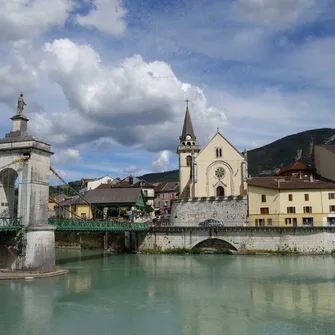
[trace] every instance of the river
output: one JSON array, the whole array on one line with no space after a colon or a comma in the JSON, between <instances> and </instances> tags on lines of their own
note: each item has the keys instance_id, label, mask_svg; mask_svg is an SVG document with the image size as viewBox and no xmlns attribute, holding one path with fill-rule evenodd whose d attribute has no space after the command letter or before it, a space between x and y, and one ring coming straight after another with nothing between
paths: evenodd
<instances>
[{"instance_id":1,"label":"river","mask_svg":"<svg viewBox=\"0 0 335 335\"><path fill-rule=\"evenodd\" d=\"M97 334L110 335L241 335L247 334L268 335L296 335L335 334L335 258L318 256L238 256L216 255L181 256L171 255L114 255L76 250L60 251L56 252L58 265L71 270L70 275L54 278L29 281L0 281L0 334L13 335L87 335Z\"/></svg>"}]
</instances>

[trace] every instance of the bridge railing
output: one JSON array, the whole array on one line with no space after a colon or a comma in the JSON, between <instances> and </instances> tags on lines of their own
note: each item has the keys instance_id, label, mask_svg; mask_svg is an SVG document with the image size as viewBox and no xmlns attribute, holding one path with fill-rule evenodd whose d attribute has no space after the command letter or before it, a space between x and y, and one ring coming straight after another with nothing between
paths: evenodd
<instances>
[{"instance_id":1,"label":"bridge railing","mask_svg":"<svg viewBox=\"0 0 335 335\"><path fill-rule=\"evenodd\" d=\"M18 230L22 228L23 227L22 222L22 218L20 217L0 217L0 230Z\"/></svg>"},{"instance_id":2,"label":"bridge railing","mask_svg":"<svg viewBox=\"0 0 335 335\"><path fill-rule=\"evenodd\" d=\"M80 230L91 231L142 231L148 230L150 225L145 222L122 222L102 220L96 220L74 219L49 219L49 224L56 226L56 230L71 230L76 231Z\"/></svg>"}]
</instances>

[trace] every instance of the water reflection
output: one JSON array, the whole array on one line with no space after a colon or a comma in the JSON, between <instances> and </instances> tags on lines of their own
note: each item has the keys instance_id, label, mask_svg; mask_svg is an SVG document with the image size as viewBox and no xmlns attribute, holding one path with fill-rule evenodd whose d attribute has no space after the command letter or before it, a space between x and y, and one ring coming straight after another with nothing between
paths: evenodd
<instances>
[{"instance_id":1,"label":"water reflection","mask_svg":"<svg viewBox=\"0 0 335 335\"><path fill-rule=\"evenodd\" d=\"M83 335L95 333L118 334L172 335L263 334L334 334L335 315L334 282L335 274L334 259L329 257L281 257L183 256L127 255L113 256L101 253L89 253L77 251L58 253L59 260L63 260L63 265L71 270L71 274L63 277L30 281L0 282L0 334L51 334L79 334Z\"/></svg>"},{"instance_id":2,"label":"water reflection","mask_svg":"<svg viewBox=\"0 0 335 335\"><path fill-rule=\"evenodd\" d=\"M0 334L41 334L47 331L53 319L54 308L54 304L57 296L56 289L58 278L51 278L50 280L28 281L14 281L0 282L0 294L1 298L0 311Z\"/></svg>"},{"instance_id":3,"label":"water reflection","mask_svg":"<svg viewBox=\"0 0 335 335\"><path fill-rule=\"evenodd\" d=\"M278 329L277 334L311 334L334 331L335 301L333 294L335 287L333 280L335 278L334 259L327 257L263 257L195 256L175 258L165 256L139 257L148 275L151 289L149 299L178 299L183 307L183 334L217 334L222 332L222 327L230 334L269 334L269 329Z\"/></svg>"}]
</instances>

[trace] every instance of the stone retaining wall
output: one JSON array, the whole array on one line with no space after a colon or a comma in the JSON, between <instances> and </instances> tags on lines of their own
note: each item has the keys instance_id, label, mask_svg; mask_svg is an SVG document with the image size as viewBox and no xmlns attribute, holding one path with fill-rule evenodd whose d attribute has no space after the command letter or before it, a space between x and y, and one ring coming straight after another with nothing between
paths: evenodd
<instances>
[{"instance_id":1,"label":"stone retaining wall","mask_svg":"<svg viewBox=\"0 0 335 335\"><path fill-rule=\"evenodd\" d=\"M198 226L199 223L207 219L215 219L224 222L225 226L242 226L246 224L248 207L247 197L240 198L238 197L227 197L223 198L218 197L214 198L198 198L182 200L175 200L172 202L171 209L170 224L174 226Z\"/></svg>"},{"instance_id":2,"label":"stone retaining wall","mask_svg":"<svg viewBox=\"0 0 335 335\"><path fill-rule=\"evenodd\" d=\"M209 243L214 239L229 243L232 250L244 250L289 251L302 253L321 254L329 253L335 250L335 228L318 227L310 228L300 227L302 228L258 228L246 227L207 229L199 228L181 227L152 228L149 233L138 233L134 238L134 245L138 250L151 249L159 249L163 250L175 248L185 248L190 249L196 247L202 242L208 240Z\"/></svg>"}]
</instances>

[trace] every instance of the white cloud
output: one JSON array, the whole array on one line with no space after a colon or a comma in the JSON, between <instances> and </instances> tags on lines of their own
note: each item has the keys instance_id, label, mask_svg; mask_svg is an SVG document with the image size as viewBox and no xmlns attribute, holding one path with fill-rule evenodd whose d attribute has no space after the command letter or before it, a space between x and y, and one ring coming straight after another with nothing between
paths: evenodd
<instances>
[{"instance_id":1,"label":"white cloud","mask_svg":"<svg viewBox=\"0 0 335 335\"><path fill-rule=\"evenodd\" d=\"M138 172L141 171L141 168L138 167L134 165L131 165L127 167L122 171L125 173L133 174Z\"/></svg>"},{"instance_id":2,"label":"white cloud","mask_svg":"<svg viewBox=\"0 0 335 335\"><path fill-rule=\"evenodd\" d=\"M61 182L62 183L58 177L50 170L49 172L49 176L51 183L55 184ZM56 171L55 171L60 177L64 179L65 178L67 177L67 174L64 169L60 169ZM53 181L56 181L56 183L55 182Z\"/></svg>"},{"instance_id":3,"label":"white cloud","mask_svg":"<svg viewBox=\"0 0 335 335\"><path fill-rule=\"evenodd\" d=\"M65 150L58 150L56 154L53 156L52 157L52 163L58 165L62 165L76 163L80 162L82 159L82 158L78 149L70 148L69 148Z\"/></svg>"},{"instance_id":4,"label":"white cloud","mask_svg":"<svg viewBox=\"0 0 335 335\"><path fill-rule=\"evenodd\" d=\"M170 153L168 150L164 150L155 155L155 157L152 163L152 167L155 172L163 172L167 170L169 165L170 157Z\"/></svg>"},{"instance_id":5,"label":"white cloud","mask_svg":"<svg viewBox=\"0 0 335 335\"><path fill-rule=\"evenodd\" d=\"M125 16L127 12L123 6L122 0L92 0L93 7L87 15L76 15L76 22L82 26L87 27L93 27L102 32L114 36L119 36L123 34L126 28Z\"/></svg>"},{"instance_id":6,"label":"white cloud","mask_svg":"<svg viewBox=\"0 0 335 335\"><path fill-rule=\"evenodd\" d=\"M198 135L213 133L218 123L225 124L225 117L222 112L209 105L202 90L198 87L180 81L167 63L158 61L146 63L139 54L123 60L118 67L103 64L99 55L90 45L78 45L67 39L61 39L45 45L45 58L41 65L41 69L50 75L61 87L69 103L71 111L52 114L51 121L45 117L45 122L48 130L44 135L51 139L56 136L60 139L59 144L76 146L81 143L110 137L119 143L125 145L131 145L151 151L157 151L171 148L180 135L185 109L185 88L188 97L191 101L192 116L196 125L201 125ZM78 125L74 129L73 124Z\"/></svg>"},{"instance_id":7,"label":"white cloud","mask_svg":"<svg viewBox=\"0 0 335 335\"><path fill-rule=\"evenodd\" d=\"M190 107L195 132L201 145L214 134L217 127L235 145L251 147L300 130L325 126L332 116L332 96L326 95L333 90L335 70L333 59L335 48L334 39L313 37L303 40L295 35L294 26L316 19L327 0L313 1L236 0L234 9L229 2L197 2L189 2L181 17L180 10L169 9L169 15L158 10L156 16L149 15L137 19L144 30L129 24L130 34L126 36L117 52L113 51L113 41L100 36L85 34L85 30L52 30L52 36L72 36L75 41L86 41L78 45L65 37L45 44L43 53L31 37L41 35L54 26L64 24L72 7L71 1L57 0L49 4L45 14L41 10L47 2L43 0L14 0L6 2L0 1L3 10L0 14L0 41L11 41L12 51L0 56L0 101L8 103L14 111L19 91L24 91L28 105L25 110L30 119L29 130L36 136L49 141L57 153L53 159L62 166L62 156L58 155L60 148L76 148L83 152L83 146L115 153L115 148L120 145L135 147L141 153L147 151L160 152L154 163L156 170L165 169L164 164L171 168L175 155L171 153L166 164L162 158L162 152L175 150L182 127L186 96L191 100ZM122 2L97 0L87 15L74 16L77 23L84 27L91 27L114 36L119 36L124 32L126 14ZM108 167L119 174L131 167L128 158L126 164L91 164L109 172ZM126 58L117 63L115 57L133 54L134 50L142 54ZM132 156L132 164L142 166L143 157ZM34 101L39 101L44 108L31 109ZM76 158L67 153L68 164ZM233 60L230 69L224 60ZM282 46L278 56L272 52ZM277 32L284 29L289 29L287 34ZM165 59L150 62L145 59ZM121 11L115 11L115 7L121 6ZM87 43L95 43L95 48ZM189 83L196 82L198 87Z\"/></svg>"},{"instance_id":8,"label":"white cloud","mask_svg":"<svg viewBox=\"0 0 335 335\"><path fill-rule=\"evenodd\" d=\"M314 85L322 86L325 88L334 88L335 65L334 61L335 47L335 38L332 37L325 38L313 39L294 49L293 53L286 60L286 64L284 64L285 74L286 76L291 71L291 78L298 80L307 79L306 84L307 86Z\"/></svg>"},{"instance_id":9,"label":"white cloud","mask_svg":"<svg viewBox=\"0 0 335 335\"><path fill-rule=\"evenodd\" d=\"M268 23L277 25L282 22L294 22L298 20L303 14L315 4L315 0L236 0L235 5L238 12L246 18L250 19L259 23Z\"/></svg>"},{"instance_id":10,"label":"white cloud","mask_svg":"<svg viewBox=\"0 0 335 335\"><path fill-rule=\"evenodd\" d=\"M55 0L51 1L41 0L0 0L0 42L7 41L14 41L28 39L35 37L41 33L45 32L53 26L59 25L63 25L67 18L69 13L72 8L72 0Z\"/></svg>"},{"instance_id":11,"label":"white cloud","mask_svg":"<svg viewBox=\"0 0 335 335\"><path fill-rule=\"evenodd\" d=\"M266 89L253 87L255 88L244 88L243 91L239 90L228 89L212 93L210 95L211 100L216 101L217 105L222 106L229 121L229 126L219 130L228 138L231 143L238 146L241 150L245 147L249 149L253 147L255 141L259 145L264 145L282 137L288 135L301 131L321 127L326 127L332 117L333 109L333 103L332 98L312 89L294 90L290 91L280 88L270 88Z\"/></svg>"},{"instance_id":12,"label":"white cloud","mask_svg":"<svg viewBox=\"0 0 335 335\"><path fill-rule=\"evenodd\" d=\"M17 98L20 92L24 90L24 93L33 92L37 89L38 85L37 80L38 74L34 68L34 67L27 63L24 57L22 56L14 50L7 54L8 58L2 62L0 61L0 101L8 102L13 110L16 110L16 104Z\"/></svg>"}]
</instances>

